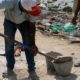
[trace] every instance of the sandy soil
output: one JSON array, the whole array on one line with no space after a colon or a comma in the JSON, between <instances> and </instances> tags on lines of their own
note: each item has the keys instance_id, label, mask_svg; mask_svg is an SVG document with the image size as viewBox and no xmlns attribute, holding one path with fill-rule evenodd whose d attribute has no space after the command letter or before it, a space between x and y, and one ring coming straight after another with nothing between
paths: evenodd
<instances>
[{"instance_id":1,"label":"sandy soil","mask_svg":"<svg viewBox=\"0 0 80 80\"><path fill-rule=\"evenodd\" d=\"M67 56L72 56L75 60L76 58L80 61L79 59L80 55L80 43L72 44L70 44L70 42L68 40L57 37L52 37L54 36L50 37L42 35L38 30L36 33L36 43L40 51L50 52L51 51L55 51ZM37 55L35 58L36 66L37 75L38 74L40 78L40 80L80 80L80 67L75 67L73 66L71 73L72 74L66 77L59 76L55 75L48 75L47 72L46 62L45 57L42 56L38 54ZM24 53L23 51L21 57L17 58L16 59L15 69L14 69L17 75L18 79L19 80L28 80L26 79L28 75L27 70L27 66ZM2 72L6 70L6 62L5 57L0 57L0 80L4 80L2 78ZM4 40L1 36L0 39L0 53L4 53ZM1 17L0 15L0 32L4 33L3 32L3 17L4 19L3 13L0 13ZM17 40L21 41L21 37L19 31L17 31L16 36L16 40ZM74 53L73 57L72 54L72 53Z\"/></svg>"}]
</instances>

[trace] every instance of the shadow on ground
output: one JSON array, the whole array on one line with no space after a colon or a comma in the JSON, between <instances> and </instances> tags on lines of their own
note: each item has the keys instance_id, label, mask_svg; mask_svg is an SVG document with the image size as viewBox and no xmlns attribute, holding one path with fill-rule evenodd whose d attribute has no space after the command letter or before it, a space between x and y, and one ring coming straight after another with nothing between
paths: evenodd
<instances>
[{"instance_id":1,"label":"shadow on ground","mask_svg":"<svg viewBox=\"0 0 80 80\"><path fill-rule=\"evenodd\" d=\"M27 78L22 78L24 79L19 79L22 80L31 80ZM39 80L41 79L36 79Z\"/></svg>"},{"instance_id":2,"label":"shadow on ground","mask_svg":"<svg viewBox=\"0 0 80 80\"><path fill-rule=\"evenodd\" d=\"M56 80L76 80L77 76L78 75L72 74L68 75L70 76L55 76Z\"/></svg>"}]
</instances>

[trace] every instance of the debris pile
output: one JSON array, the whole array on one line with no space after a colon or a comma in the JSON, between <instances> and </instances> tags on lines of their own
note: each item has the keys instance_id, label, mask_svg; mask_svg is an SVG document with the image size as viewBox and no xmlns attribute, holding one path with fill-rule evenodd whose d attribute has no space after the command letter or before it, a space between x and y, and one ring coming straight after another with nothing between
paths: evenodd
<instances>
[{"instance_id":1,"label":"debris pile","mask_svg":"<svg viewBox=\"0 0 80 80\"><path fill-rule=\"evenodd\" d=\"M56 10L60 11L63 11L72 12L73 5L73 1L75 0L42 0L42 3L46 4L49 9L49 10L54 11L58 11Z\"/></svg>"},{"instance_id":2,"label":"debris pile","mask_svg":"<svg viewBox=\"0 0 80 80\"><path fill-rule=\"evenodd\" d=\"M37 21L38 28L42 33L47 35L48 36L52 36L56 34L57 35L62 35L71 41L80 41L80 37L79 39L80 35L80 29L79 25L80 27L80 22L78 18L78 24L75 26L71 24L71 21L72 17L68 16L73 14L59 11L57 12L53 12L49 13L46 17L42 19L38 22Z\"/></svg>"}]
</instances>

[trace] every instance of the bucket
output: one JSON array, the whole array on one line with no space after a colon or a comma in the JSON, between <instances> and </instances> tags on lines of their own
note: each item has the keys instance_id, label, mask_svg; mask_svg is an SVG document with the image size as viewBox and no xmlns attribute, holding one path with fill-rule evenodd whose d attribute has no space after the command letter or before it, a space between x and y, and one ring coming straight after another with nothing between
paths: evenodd
<instances>
[{"instance_id":1,"label":"bucket","mask_svg":"<svg viewBox=\"0 0 80 80\"><path fill-rule=\"evenodd\" d=\"M55 70L54 66L52 62L53 60L51 58L47 57L46 58L47 69L47 73L50 75L53 75L55 71ZM62 56L62 54L59 54L61 53L50 51L52 52L48 52L47 55L52 56L55 58L59 56Z\"/></svg>"},{"instance_id":2,"label":"bucket","mask_svg":"<svg viewBox=\"0 0 80 80\"><path fill-rule=\"evenodd\" d=\"M66 76L70 75L71 70L73 65L73 62L72 57L62 57L63 62L54 62L53 60L53 64L57 74L61 76Z\"/></svg>"}]
</instances>

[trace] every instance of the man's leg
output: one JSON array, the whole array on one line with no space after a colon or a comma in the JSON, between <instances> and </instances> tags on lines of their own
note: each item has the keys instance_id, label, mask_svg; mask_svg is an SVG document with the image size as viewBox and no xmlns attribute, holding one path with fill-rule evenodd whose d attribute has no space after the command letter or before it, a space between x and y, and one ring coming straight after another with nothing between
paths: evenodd
<instances>
[{"instance_id":1,"label":"man's leg","mask_svg":"<svg viewBox=\"0 0 80 80\"><path fill-rule=\"evenodd\" d=\"M7 69L9 70L13 70L15 62L14 55L14 43L11 43L9 40L5 39L5 50L7 63ZM13 23L5 19L4 24L4 34L8 36L10 39L14 40L15 36L16 29L16 25Z\"/></svg>"},{"instance_id":2,"label":"man's leg","mask_svg":"<svg viewBox=\"0 0 80 80\"><path fill-rule=\"evenodd\" d=\"M22 35L23 41L24 44L30 47L34 45L35 45L35 24L33 23L28 22L24 22L24 23L20 25L19 29ZM31 80L39 80L39 78L36 73L35 68L34 54L34 52L30 50L26 49L25 52L28 65L28 69L29 75L28 79Z\"/></svg>"},{"instance_id":3,"label":"man's leg","mask_svg":"<svg viewBox=\"0 0 80 80\"><path fill-rule=\"evenodd\" d=\"M26 21L21 24L20 25L19 27L18 27L21 33L23 40L23 44L24 44L30 47L33 43L32 40L33 42L31 35L30 34L29 27L30 29L29 22ZM29 73L33 71L35 71L35 67L34 54L33 52L29 50L25 50L25 53L28 65L28 71Z\"/></svg>"}]
</instances>

